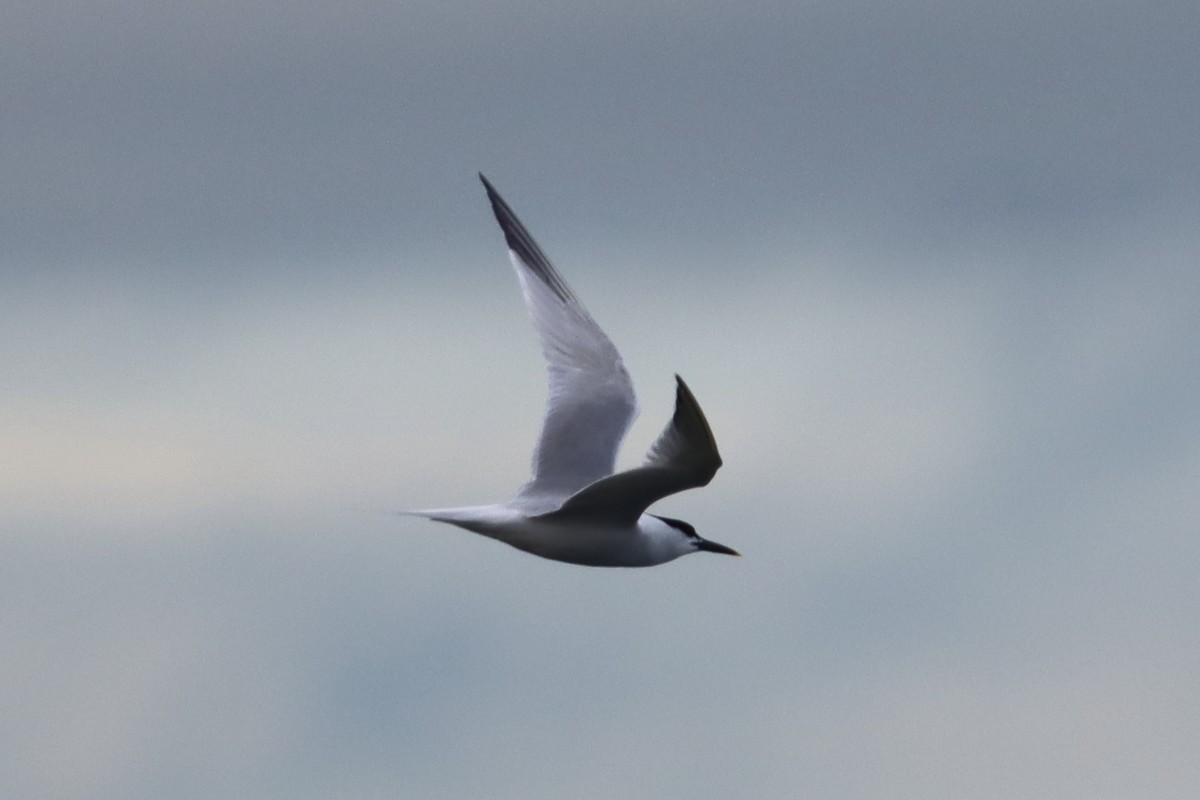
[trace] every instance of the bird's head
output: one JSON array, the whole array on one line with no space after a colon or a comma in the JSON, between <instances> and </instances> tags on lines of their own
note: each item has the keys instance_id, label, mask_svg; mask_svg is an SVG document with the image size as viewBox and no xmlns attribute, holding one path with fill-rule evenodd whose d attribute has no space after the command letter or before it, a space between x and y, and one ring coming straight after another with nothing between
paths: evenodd
<instances>
[{"instance_id":1,"label":"bird's head","mask_svg":"<svg viewBox=\"0 0 1200 800\"><path fill-rule=\"evenodd\" d=\"M677 544L683 554L702 551L737 556L741 556L738 552L726 546L700 537L693 526L685 521L656 515L651 515L664 523L675 532L678 538Z\"/></svg>"}]
</instances>

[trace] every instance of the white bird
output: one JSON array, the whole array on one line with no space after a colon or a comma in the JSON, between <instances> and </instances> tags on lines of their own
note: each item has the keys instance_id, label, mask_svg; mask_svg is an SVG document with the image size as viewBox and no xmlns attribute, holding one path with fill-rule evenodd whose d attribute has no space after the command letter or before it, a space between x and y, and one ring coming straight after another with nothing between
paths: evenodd
<instances>
[{"instance_id":1,"label":"white bird","mask_svg":"<svg viewBox=\"0 0 1200 800\"><path fill-rule=\"evenodd\" d=\"M540 436L533 455L533 476L509 503L403 512L464 528L544 558L591 566L626 567L654 566L700 550L738 556L735 550L703 538L687 522L646 513L647 508L665 496L708 484L722 464L712 432L694 396L678 374L674 416L650 448L643 466L613 474L618 448L638 410L632 383L618 351L564 281L511 209L481 173L480 177L504 235L513 265L548 364L549 398Z\"/></svg>"}]
</instances>

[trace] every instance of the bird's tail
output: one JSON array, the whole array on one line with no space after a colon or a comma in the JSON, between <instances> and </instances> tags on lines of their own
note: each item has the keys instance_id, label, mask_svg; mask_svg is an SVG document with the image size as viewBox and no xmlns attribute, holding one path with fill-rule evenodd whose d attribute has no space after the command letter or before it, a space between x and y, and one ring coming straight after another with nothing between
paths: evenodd
<instances>
[{"instance_id":1,"label":"bird's tail","mask_svg":"<svg viewBox=\"0 0 1200 800\"><path fill-rule=\"evenodd\" d=\"M495 518L495 506L472 506L466 507L414 510L402 510L394 513L404 516L415 516L446 523L458 525L467 525L491 520Z\"/></svg>"}]
</instances>

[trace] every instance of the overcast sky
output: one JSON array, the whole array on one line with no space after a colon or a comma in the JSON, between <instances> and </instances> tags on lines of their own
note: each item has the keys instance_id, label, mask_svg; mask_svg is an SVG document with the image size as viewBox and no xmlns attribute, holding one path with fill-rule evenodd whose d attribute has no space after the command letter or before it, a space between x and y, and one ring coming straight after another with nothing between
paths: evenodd
<instances>
[{"instance_id":1,"label":"overcast sky","mask_svg":"<svg viewBox=\"0 0 1200 800\"><path fill-rule=\"evenodd\" d=\"M964 2L659 3L162 2L9 2L0 36L0 712L0 796L35 798L728 798L1190 798L1200 783L1200 401L1200 11L1194 3ZM726 463L711 486L657 505L746 557L693 556L653 570L597 570L543 561L460 530L388 515L394 509L502 501L525 480L546 391L540 354L476 172L492 179L622 351L643 405L620 463L635 465L671 412L673 373L683 374L706 410Z\"/></svg>"}]
</instances>

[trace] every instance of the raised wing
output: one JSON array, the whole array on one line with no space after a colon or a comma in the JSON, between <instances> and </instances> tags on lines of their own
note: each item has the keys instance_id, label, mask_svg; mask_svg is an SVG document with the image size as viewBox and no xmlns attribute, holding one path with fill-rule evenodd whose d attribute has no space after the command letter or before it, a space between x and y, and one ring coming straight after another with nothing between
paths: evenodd
<instances>
[{"instance_id":1,"label":"raised wing","mask_svg":"<svg viewBox=\"0 0 1200 800\"><path fill-rule=\"evenodd\" d=\"M582 489L565 501L560 508L546 516L579 516L621 524L633 524L650 505L662 498L678 492L707 485L722 464L714 437L698 403L683 379L676 375L677 385L675 411L672 419L652 445L643 466L602 478Z\"/></svg>"},{"instance_id":2,"label":"raised wing","mask_svg":"<svg viewBox=\"0 0 1200 800\"><path fill-rule=\"evenodd\" d=\"M505 201L481 173L480 177L509 247L511 259L548 364L549 394L543 426L533 457L533 479L519 491L516 501L532 514L557 509L564 499L613 472L617 451L638 410L632 383L617 349L597 325Z\"/></svg>"}]
</instances>

